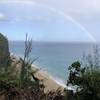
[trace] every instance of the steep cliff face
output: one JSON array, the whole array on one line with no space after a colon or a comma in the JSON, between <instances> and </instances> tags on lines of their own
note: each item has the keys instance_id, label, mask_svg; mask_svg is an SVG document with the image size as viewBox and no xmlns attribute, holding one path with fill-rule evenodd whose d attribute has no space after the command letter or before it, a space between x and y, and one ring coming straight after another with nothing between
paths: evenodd
<instances>
[{"instance_id":1,"label":"steep cliff face","mask_svg":"<svg viewBox=\"0 0 100 100\"><path fill-rule=\"evenodd\" d=\"M2 66L6 66L10 57L9 51L9 47L7 38L0 33L0 68Z\"/></svg>"}]
</instances>

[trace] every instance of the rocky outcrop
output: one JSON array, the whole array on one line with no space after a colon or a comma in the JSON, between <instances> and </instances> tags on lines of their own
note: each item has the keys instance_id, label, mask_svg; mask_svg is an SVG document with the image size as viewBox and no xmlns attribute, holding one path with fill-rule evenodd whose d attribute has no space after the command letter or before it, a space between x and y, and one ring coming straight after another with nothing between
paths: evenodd
<instances>
[{"instance_id":1,"label":"rocky outcrop","mask_svg":"<svg viewBox=\"0 0 100 100\"><path fill-rule=\"evenodd\" d=\"M7 65L10 57L9 48L8 42L7 38L0 33L0 67L3 67Z\"/></svg>"}]
</instances>

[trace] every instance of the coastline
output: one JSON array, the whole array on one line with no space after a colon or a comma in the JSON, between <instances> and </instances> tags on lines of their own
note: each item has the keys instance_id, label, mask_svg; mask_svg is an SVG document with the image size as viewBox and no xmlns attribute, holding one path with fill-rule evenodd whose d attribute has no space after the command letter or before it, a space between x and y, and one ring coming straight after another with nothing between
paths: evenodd
<instances>
[{"instance_id":1,"label":"coastline","mask_svg":"<svg viewBox=\"0 0 100 100\"><path fill-rule=\"evenodd\" d=\"M33 64L32 66L32 70L39 70L35 73L35 77L39 79L41 82L42 80L43 85L44 83L45 88L45 92L54 91L55 91L59 90L64 91L64 90L66 87L66 86L58 81L56 80L58 79L53 78L53 76L49 74L48 73L48 72L41 69L39 69L39 67Z\"/></svg>"},{"instance_id":2,"label":"coastline","mask_svg":"<svg viewBox=\"0 0 100 100\"><path fill-rule=\"evenodd\" d=\"M63 80L58 81L60 80L57 78L55 78L45 70L39 69L39 67L37 65L33 64L32 65L33 70L38 70L35 75L36 79L37 78L41 81L42 81L45 87L45 92L54 91L55 91L59 90L63 92L65 89L68 90L73 90L71 91L76 92L76 87L68 86L67 86L62 82L61 81Z\"/></svg>"},{"instance_id":3,"label":"coastline","mask_svg":"<svg viewBox=\"0 0 100 100\"><path fill-rule=\"evenodd\" d=\"M36 71L35 76L35 77L41 81L39 82L43 82L42 83L45 87L44 91L46 92L53 91L61 90L63 93L64 89L69 90L73 90L73 88L71 87L67 87L63 82L63 80L61 80L58 78L53 77L48 71L44 70L35 64L32 64L32 70L35 71ZM14 63L16 63L20 61L20 56L15 54L11 53L11 59L13 59ZM20 72L20 66L21 66L19 62L16 66L18 72Z\"/></svg>"}]
</instances>

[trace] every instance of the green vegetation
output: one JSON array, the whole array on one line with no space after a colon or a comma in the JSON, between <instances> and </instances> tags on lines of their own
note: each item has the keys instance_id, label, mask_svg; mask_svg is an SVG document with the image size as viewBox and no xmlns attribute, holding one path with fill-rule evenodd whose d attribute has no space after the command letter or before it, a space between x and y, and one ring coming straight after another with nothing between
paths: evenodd
<instances>
[{"instance_id":1,"label":"green vegetation","mask_svg":"<svg viewBox=\"0 0 100 100\"><path fill-rule=\"evenodd\" d=\"M32 40L30 39L28 39L28 35L26 34L25 46L24 57L19 59L17 62L17 58L14 58L10 57L9 50L8 42L7 38L0 34L0 99L3 98L2 100L100 100L100 76L99 51L97 46L95 47L94 52L92 55L84 56L83 62L81 63L78 61L75 62L68 68L70 73L69 72L69 77L67 82L67 86L71 84L72 85L77 87L76 93L74 95L73 91L67 90L63 93L59 90L55 91L57 92L52 92L44 93L44 88L45 88L43 84L40 84L40 81L36 78L34 74L35 74L37 70L35 71L32 70L32 64L39 58L36 58L32 60L30 57L31 52L32 48ZM19 67L17 66L20 65ZM19 68L19 72L18 70Z\"/></svg>"},{"instance_id":2,"label":"green vegetation","mask_svg":"<svg viewBox=\"0 0 100 100\"><path fill-rule=\"evenodd\" d=\"M98 50L97 52L97 48L96 46L95 51L93 55L90 55L84 58L86 59L84 60L88 61L83 64L78 61L74 62L69 68L70 74L69 73L69 78L67 84L67 85L72 84L73 86L77 86L76 94L74 95L76 98L76 100L100 100L100 68L98 60L99 62L99 58L97 54L99 54Z\"/></svg>"},{"instance_id":3,"label":"green vegetation","mask_svg":"<svg viewBox=\"0 0 100 100\"><path fill-rule=\"evenodd\" d=\"M34 77L34 81L31 81L31 78L33 78L32 75L33 77L35 72L32 71L32 68L31 68L34 61L38 59L37 58L33 60L31 60L30 56L32 48L32 39L28 39L28 35L26 34L25 48L24 54L24 58L22 59L21 57L20 59L22 63L20 75L20 87L24 87L24 86L33 84L38 85L39 83L39 82L37 79L36 81Z\"/></svg>"},{"instance_id":4,"label":"green vegetation","mask_svg":"<svg viewBox=\"0 0 100 100\"><path fill-rule=\"evenodd\" d=\"M2 66L2 70L0 67L0 100L2 97L2 100L64 100L64 98L61 94L61 91L57 90L56 92L51 92L53 91L46 93L44 93L44 85L42 84L40 84L40 82L34 75L37 70L35 71L32 70L32 63L36 60L38 59L36 58L33 60L31 60L30 56L32 48L32 40L27 38L29 37L26 35L25 45L24 58L20 58L20 60L16 62L17 59L15 58L9 57L10 59L10 63L6 63L6 65ZM20 64L20 66L18 67L20 70L21 71L17 72L17 65ZM4 42L1 43L0 41L0 43L3 47L4 48L5 48L5 44L1 44ZM5 37L1 34L2 37L1 40ZM6 42L8 45L7 39ZM1 68L1 64L0 66Z\"/></svg>"}]
</instances>

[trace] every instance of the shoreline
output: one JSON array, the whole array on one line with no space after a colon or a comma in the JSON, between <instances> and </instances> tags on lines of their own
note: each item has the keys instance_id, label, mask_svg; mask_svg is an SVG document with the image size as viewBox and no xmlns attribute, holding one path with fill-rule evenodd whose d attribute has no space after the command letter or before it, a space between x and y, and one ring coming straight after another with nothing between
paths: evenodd
<instances>
[{"instance_id":1,"label":"shoreline","mask_svg":"<svg viewBox=\"0 0 100 100\"><path fill-rule=\"evenodd\" d=\"M75 88L71 86L66 86L66 84L63 83L63 80L59 78L56 78L52 76L51 74L49 74L46 70L44 70L38 67L36 64L32 64L33 70L34 68L38 70L38 71L35 76L36 76L36 78L40 79L40 82L42 79L46 79L46 82L45 81L43 82L45 86L46 85L47 87L45 87L50 89L46 89L46 93L49 90L49 91L53 91L53 90L55 91L60 89L61 91L64 91L65 88L66 90L71 90L75 92ZM45 83L48 83L48 84L45 84ZM37 74L39 74L38 76ZM49 79L49 82L48 82ZM62 82L61 81L62 81ZM50 83L50 84L49 84ZM50 87L50 88L49 87Z\"/></svg>"},{"instance_id":2,"label":"shoreline","mask_svg":"<svg viewBox=\"0 0 100 100\"><path fill-rule=\"evenodd\" d=\"M41 80L45 87L45 92L54 91L55 91L59 90L64 91L64 89L69 90L73 90L73 88L72 87L68 87L64 84L62 79L53 77L48 71L44 70L35 64L32 64L32 70L35 71L37 70L36 74L35 72L35 77L39 79L41 83ZM14 61L15 63L20 60L19 57L20 59L20 55L16 56L18 55L11 53L11 58L15 60ZM18 72L20 69L20 64L18 64L17 66Z\"/></svg>"},{"instance_id":3,"label":"shoreline","mask_svg":"<svg viewBox=\"0 0 100 100\"><path fill-rule=\"evenodd\" d=\"M34 70L39 70L35 73L35 77L39 79L41 81L42 81L45 87L45 92L51 91L55 91L59 90L64 91L64 89L67 87L62 83L57 80L58 79L53 78L53 76L49 74L48 73L47 71L40 69L39 68L37 65L32 64L32 69ZM35 68L36 69L34 69L34 68Z\"/></svg>"},{"instance_id":4,"label":"shoreline","mask_svg":"<svg viewBox=\"0 0 100 100\"><path fill-rule=\"evenodd\" d=\"M63 83L65 83L63 79L60 78L55 75L53 75L45 69L41 68L37 65L36 64L32 64L33 67L39 70L41 70L45 73L48 74L49 78L50 78L60 85L64 87L66 87L66 84Z\"/></svg>"}]
</instances>

